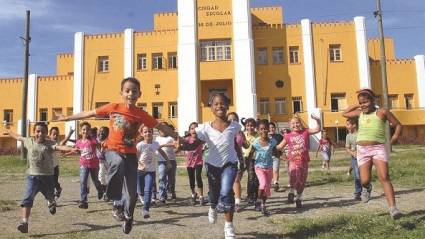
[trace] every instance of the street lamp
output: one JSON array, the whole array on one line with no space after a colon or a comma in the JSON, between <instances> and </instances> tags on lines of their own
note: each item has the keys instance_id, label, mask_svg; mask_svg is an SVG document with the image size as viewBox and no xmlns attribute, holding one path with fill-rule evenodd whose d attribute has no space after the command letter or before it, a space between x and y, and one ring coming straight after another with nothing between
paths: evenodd
<instances>
[{"instance_id":1,"label":"street lamp","mask_svg":"<svg viewBox=\"0 0 425 239\"><path fill-rule=\"evenodd\" d=\"M339 122L338 120L335 120L336 128L336 139L337 137L336 141L337 145L339 142L339 130L338 126Z\"/></svg>"}]
</instances>

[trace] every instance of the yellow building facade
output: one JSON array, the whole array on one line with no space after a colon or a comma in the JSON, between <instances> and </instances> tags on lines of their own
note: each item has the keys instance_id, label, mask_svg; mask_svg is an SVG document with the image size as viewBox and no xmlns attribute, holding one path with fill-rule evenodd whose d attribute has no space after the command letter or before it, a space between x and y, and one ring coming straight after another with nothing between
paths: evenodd
<instances>
[{"instance_id":1,"label":"yellow building facade","mask_svg":"<svg viewBox=\"0 0 425 239\"><path fill-rule=\"evenodd\" d=\"M38 121L52 121L55 117L54 112L67 115L85 110L93 109L109 102L120 102L120 81L126 77L135 77L141 81L142 95L138 105L157 118L172 124L183 134L191 121L203 122L213 119L208 104L208 97L215 92L224 92L231 100L230 111L236 111L242 117L268 118L284 127L295 112L299 113L308 125L312 123L307 116L313 113L320 116L324 127L335 141L337 136L342 141L345 135L345 120L340 115L347 105L356 103L356 91L360 88L372 88L378 95L382 95L379 55L379 43L377 39L368 39L364 16L341 22L314 22L304 18L298 23L285 23L283 7L251 8L248 0L178 0L178 12L154 14L153 31L141 31L127 29L118 33L93 34L77 32L74 37L74 52L57 54L56 76L30 75L29 84L28 115L29 124ZM425 61L424 55L418 55L411 59L395 59L393 39L387 38L386 44L388 80L391 110L405 126L401 142L418 142L425 139ZM4 122L1 134L6 126L19 133L21 112L22 78L0 79L0 95L7 96L0 103L0 116ZM52 122L48 126L58 126L63 134L71 127L77 127L76 122L58 123ZM6 137L0 135L0 148L14 147L17 143ZM104 120L90 120L94 126L107 125Z\"/></svg>"}]
</instances>

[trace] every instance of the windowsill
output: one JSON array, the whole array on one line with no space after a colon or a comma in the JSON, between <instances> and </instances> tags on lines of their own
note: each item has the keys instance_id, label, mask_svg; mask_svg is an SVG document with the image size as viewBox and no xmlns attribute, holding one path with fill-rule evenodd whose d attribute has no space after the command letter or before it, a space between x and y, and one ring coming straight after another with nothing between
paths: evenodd
<instances>
[{"instance_id":1,"label":"windowsill","mask_svg":"<svg viewBox=\"0 0 425 239\"><path fill-rule=\"evenodd\" d=\"M228 62L233 60L231 59L225 59L221 60L202 60L199 62L204 63L219 62Z\"/></svg>"},{"instance_id":2,"label":"windowsill","mask_svg":"<svg viewBox=\"0 0 425 239\"><path fill-rule=\"evenodd\" d=\"M108 74L110 72L108 71L99 71L96 73L101 74Z\"/></svg>"},{"instance_id":3,"label":"windowsill","mask_svg":"<svg viewBox=\"0 0 425 239\"><path fill-rule=\"evenodd\" d=\"M152 69L152 71L165 71L166 69L167 68L163 68L159 69Z\"/></svg>"},{"instance_id":4,"label":"windowsill","mask_svg":"<svg viewBox=\"0 0 425 239\"><path fill-rule=\"evenodd\" d=\"M299 62L294 62L296 63L290 63L290 65L301 65L303 63Z\"/></svg>"},{"instance_id":5,"label":"windowsill","mask_svg":"<svg viewBox=\"0 0 425 239\"><path fill-rule=\"evenodd\" d=\"M177 70L177 68L166 68L169 70Z\"/></svg>"},{"instance_id":6,"label":"windowsill","mask_svg":"<svg viewBox=\"0 0 425 239\"><path fill-rule=\"evenodd\" d=\"M147 69L138 69L135 71L140 72L147 72L149 70Z\"/></svg>"},{"instance_id":7,"label":"windowsill","mask_svg":"<svg viewBox=\"0 0 425 239\"><path fill-rule=\"evenodd\" d=\"M284 65L286 63L283 62L281 63L272 63L272 65Z\"/></svg>"},{"instance_id":8,"label":"windowsill","mask_svg":"<svg viewBox=\"0 0 425 239\"><path fill-rule=\"evenodd\" d=\"M338 61L330 61L330 63L343 63L345 61L341 60L336 60Z\"/></svg>"}]
</instances>

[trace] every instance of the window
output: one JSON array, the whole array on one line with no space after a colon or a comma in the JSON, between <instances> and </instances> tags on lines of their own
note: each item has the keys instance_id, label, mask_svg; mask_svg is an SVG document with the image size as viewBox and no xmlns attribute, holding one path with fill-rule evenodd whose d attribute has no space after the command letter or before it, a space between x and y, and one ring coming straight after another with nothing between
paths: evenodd
<instances>
[{"instance_id":1,"label":"window","mask_svg":"<svg viewBox=\"0 0 425 239\"><path fill-rule=\"evenodd\" d=\"M147 55L145 54L138 54L137 57L137 69L140 70L147 70Z\"/></svg>"},{"instance_id":2,"label":"window","mask_svg":"<svg viewBox=\"0 0 425 239\"><path fill-rule=\"evenodd\" d=\"M110 102L96 102L95 104L95 108L99 108L109 103Z\"/></svg>"},{"instance_id":3,"label":"window","mask_svg":"<svg viewBox=\"0 0 425 239\"><path fill-rule=\"evenodd\" d=\"M69 116L73 114L73 107L67 107L66 114L66 116Z\"/></svg>"},{"instance_id":4,"label":"window","mask_svg":"<svg viewBox=\"0 0 425 239\"><path fill-rule=\"evenodd\" d=\"M410 110L411 109L413 108L413 94L406 94L404 95L405 101L405 105L406 109Z\"/></svg>"},{"instance_id":5,"label":"window","mask_svg":"<svg viewBox=\"0 0 425 239\"><path fill-rule=\"evenodd\" d=\"M267 64L268 63L267 56L267 48L258 48L257 51L257 63L263 65Z\"/></svg>"},{"instance_id":6,"label":"window","mask_svg":"<svg viewBox=\"0 0 425 239\"><path fill-rule=\"evenodd\" d=\"M169 115L168 113L168 118L177 118L178 116L178 111L177 102L170 102L169 104L168 111Z\"/></svg>"},{"instance_id":7,"label":"window","mask_svg":"<svg viewBox=\"0 0 425 239\"><path fill-rule=\"evenodd\" d=\"M269 99L267 98L260 98L259 105L259 111L260 115L265 115L269 114Z\"/></svg>"},{"instance_id":8,"label":"window","mask_svg":"<svg viewBox=\"0 0 425 239\"><path fill-rule=\"evenodd\" d=\"M5 109L4 111L4 115L3 122L7 124L9 124L13 123L13 110L11 109Z\"/></svg>"},{"instance_id":9,"label":"window","mask_svg":"<svg viewBox=\"0 0 425 239\"><path fill-rule=\"evenodd\" d=\"M283 47L274 47L272 50L273 64L283 64L284 62L284 52Z\"/></svg>"},{"instance_id":10,"label":"window","mask_svg":"<svg viewBox=\"0 0 425 239\"><path fill-rule=\"evenodd\" d=\"M300 112L302 112L302 97L294 97L292 98L293 108L293 112L294 114Z\"/></svg>"},{"instance_id":11,"label":"window","mask_svg":"<svg viewBox=\"0 0 425 239\"><path fill-rule=\"evenodd\" d=\"M168 68L171 69L176 69L177 67L177 53L169 53L168 56Z\"/></svg>"},{"instance_id":12,"label":"window","mask_svg":"<svg viewBox=\"0 0 425 239\"><path fill-rule=\"evenodd\" d=\"M329 48L330 60L331 62L342 61L341 45L339 44L331 44L330 46L329 44Z\"/></svg>"},{"instance_id":13,"label":"window","mask_svg":"<svg viewBox=\"0 0 425 239\"><path fill-rule=\"evenodd\" d=\"M109 56L99 56L98 59L98 72L108 72L109 70Z\"/></svg>"},{"instance_id":14,"label":"window","mask_svg":"<svg viewBox=\"0 0 425 239\"><path fill-rule=\"evenodd\" d=\"M225 39L223 40L203 40L200 42L201 48L201 61L214 61L231 60L231 40L229 39Z\"/></svg>"},{"instance_id":15,"label":"window","mask_svg":"<svg viewBox=\"0 0 425 239\"><path fill-rule=\"evenodd\" d=\"M137 107L138 107L143 110L146 111L147 111L147 104L145 103L137 103Z\"/></svg>"},{"instance_id":16,"label":"window","mask_svg":"<svg viewBox=\"0 0 425 239\"><path fill-rule=\"evenodd\" d=\"M291 64L294 64L299 63L299 47L297 46L293 46L289 47L289 60Z\"/></svg>"},{"instance_id":17,"label":"window","mask_svg":"<svg viewBox=\"0 0 425 239\"><path fill-rule=\"evenodd\" d=\"M332 93L331 96L331 111L333 112L337 112L346 109L346 94L344 93Z\"/></svg>"},{"instance_id":18,"label":"window","mask_svg":"<svg viewBox=\"0 0 425 239\"><path fill-rule=\"evenodd\" d=\"M156 70L163 69L163 57L162 53L155 53L153 54L152 55L152 69Z\"/></svg>"},{"instance_id":19,"label":"window","mask_svg":"<svg viewBox=\"0 0 425 239\"><path fill-rule=\"evenodd\" d=\"M48 109L46 108L41 108L39 111L39 121L48 121Z\"/></svg>"},{"instance_id":20,"label":"window","mask_svg":"<svg viewBox=\"0 0 425 239\"><path fill-rule=\"evenodd\" d=\"M388 109L394 109L399 108L398 95L394 94L392 95L388 95Z\"/></svg>"},{"instance_id":21,"label":"window","mask_svg":"<svg viewBox=\"0 0 425 239\"><path fill-rule=\"evenodd\" d=\"M284 97L278 97L280 98L275 98L275 113L278 114L285 114L287 113L286 108L286 98Z\"/></svg>"},{"instance_id":22,"label":"window","mask_svg":"<svg viewBox=\"0 0 425 239\"><path fill-rule=\"evenodd\" d=\"M52 111L52 119L55 120L58 118L58 115L62 115L62 108L53 108Z\"/></svg>"},{"instance_id":23,"label":"window","mask_svg":"<svg viewBox=\"0 0 425 239\"><path fill-rule=\"evenodd\" d=\"M162 119L163 105L162 103L153 103L152 106L152 114L155 119Z\"/></svg>"}]
</instances>

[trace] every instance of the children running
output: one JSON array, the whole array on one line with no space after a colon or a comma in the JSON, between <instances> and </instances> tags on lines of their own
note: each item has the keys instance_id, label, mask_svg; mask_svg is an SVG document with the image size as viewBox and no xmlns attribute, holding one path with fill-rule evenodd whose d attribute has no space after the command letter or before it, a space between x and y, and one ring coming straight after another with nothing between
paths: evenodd
<instances>
[{"instance_id":1,"label":"children running","mask_svg":"<svg viewBox=\"0 0 425 239\"><path fill-rule=\"evenodd\" d=\"M278 184L279 179L279 175L280 163L282 154L283 153L275 149L273 157L273 184L274 190L276 193L279 189L279 182ZM273 138L276 142L280 143L283 139L283 138L282 134L278 133L276 133L276 125L274 122L270 122L269 125L269 137Z\"/></svg>"},{"instance_id":2,"label":"children running","mask_svg":"<svg viewBox=\"0 0 425 239\"><path fill-rule=\"evenodd\" d=\"M56 202L54 196L54 181L53 177L54 173L54 168L53 155L54 151L59 151L75 152L75 149L65 146L57 145L57 143L46 138L48 129L46 124L43 122L37 122L34 126L34 137L23 137L10 131L6 131L6 134L15 139L22 142L23 146L27 149L27 163L28 167L27 172L28 175L26 179L27 184L24 197L21 203L22 211L22 220L17 228L22 233L28 233L28 228L29 218L35 197L40 191L46 199L48 204L47 204L49 211L52 215L56 213Z\"/></svg>"},{"instance_id":3,"label":"children running","mask_svg":"<svg viewBox=\"0 0 425 239\"><path fill-rule=\"evenodd\" d=\"M330 171L330 164L331 156L334 152L334 145L330 138L327 136L327 132L323 130L321 135L321 139L319 140L319 144L316 153L316 159L319 151L320 151L323 159L322 168L322 169L326 169L329 173Z\"/></svg>"},{"instance_id":4,"label":"children running","mask_svg":"<svg viewBox=\"0 0 425 239\"><path fill-rule=\"evenodd\" d=\"M345 147L347 152L351 157L351 167L353 171L353 177L355 189L354 196L354 200L361 200L362 188L361 182L360 181L360 177L359 170L357 162L357 156L356 147L357 135L358 119L356 118L349 118L346 122L346 126L348 133L346 137L346 142Z\"/></svg>"},{"instance_id":5,"label":"children running","mask_svg":"<svg viewBox=\"0 0 425 239\"><path fill-rule=\"evenodd\" d=\"M129 77L121 81L120 93L122 98L123 103L110 103L96 109L82 112L69 116L58 116L58 120L66 121L83 119L97 116L105 118L109 117L109 123L110 133L106 144L108 149L105 156L109 166L107 193L107 197L112 200L119 201L123 198L123 207L115 207L114 210L120 212L124 212L124 221L122 227L123 232L126 234L130 233L133 223L133 216L134 210L137 200L137 168L138 162L136 152L137 152L135 139L137 135L138 129L141 124L151 128L157 128L176 138L177 134L168 127L160 124L154 118L144 111L136 106L136 102L141 95L140 82L135 78Z\"/></svg>"},{"instance_id":6,"label":"children running","mask_svg":"<svg viewBox=\"0 0 425 239\"><path fill-rule=\"evenodd\" d=\"M255 206L256 210L260 210L260 206L258 203L257 205L259 181L255 173L255 163L253 157L252 148L252 144L258 136L256 129L256 120L252 118L249 118L245 120L241 119L242 123L245 127L245 137L249 147L243 149L243 154L245 161L245 166L247 169L248 174L247 185L247 197L248 203Z\"/></svg>"},{"instance_id":7,"label":"children running","mask_svg":"<svg viewBox=\"0 0 425 239\"><path fill-rule=\"evenodd\" d=\"M317 124L315 128L311 129L307 129L303 128L300 118L296 116L292 118L290 122L291 132L285 135L284 140L283 146L288 145L288 153L287 158L289 162L288 168L289 172L289 176L290 190L288 194L288 203L294 203L294 197L295 199L296 207L301 209L302 205L302 193L303 193L308 174L308 164L310 160L309 153L309 136L320 132L321 123L319 118L311 114L311 118L315 120ZM297 193L295 198L294 190Z\"/></svg>"},{"instance_id":8,"label":"children running","mask_svg":"<svg viewBox=\"0 0 425 239\"><path fill-rule=\"evenodd\" d=\"M402 216L401 212L397 209L395 200L394 191L389 175L388 162L388 149L385 144L386 142L385 125L387 121L395 128L394 132L389 143L392 144L396 143L401 132L402 126L395 116L387 109L379 108L375 105L376 96L372 90L368 89L362 89L357 92L358 104L349 107L342 113L345 118L359 117L359 127L356 140L357 148L357 162L359 167L361 183L367 190L363 194L364 202L369 202L372 187L370 183L372 166L375 165L378 177L383 187L389 208L389 214L394 219L398 219Z\"/></svg>"}]
</instances>

